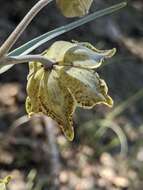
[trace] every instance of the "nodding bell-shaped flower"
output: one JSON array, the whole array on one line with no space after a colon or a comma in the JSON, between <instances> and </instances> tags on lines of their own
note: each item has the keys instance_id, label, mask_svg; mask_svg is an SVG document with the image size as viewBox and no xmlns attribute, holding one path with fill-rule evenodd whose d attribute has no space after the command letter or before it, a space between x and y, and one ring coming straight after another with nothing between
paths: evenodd
<instances>
[{"instance_id":1,"label":"nodding bell-shaped flower","mask_svg":"<svg viewBox=\"0 0 143 190\"><path fill-rule=\"evenodd\" d=\"M85 15L89 13L88 12L90 8L93 1L94 0L58 0L56 1L58 6L65 17L80 17Z\"/></svg>"},{"instance_id":2,"label":"nodding bell-shaped flower","mask_svg":"<svg viewBox=\"0 0 143 190\"><path fill-rule=\"evenodd\" d=\"M100 79L99 75L96 72L96 68L98 68L106 58L113 56L116 50L115 49L107 50L98 50L89 43L74 43L63 41L57 41L46 51L42 54L56 64L54 64L52 69L46 69L41 63L35 62L29 63L29 73L27 87L27 92L28 96L26 102L26 109L29 115L30 116L36 113L42 113L52 118L58 123L65 135L69 140L73 140L74 136L73 121L72 117L76 107L81 107L89 109L100 103L106 104L108 106L112 106L113 102L111 98L108 94L108 89L106 84L104 80Z\"/></svg>"}]
</instances>

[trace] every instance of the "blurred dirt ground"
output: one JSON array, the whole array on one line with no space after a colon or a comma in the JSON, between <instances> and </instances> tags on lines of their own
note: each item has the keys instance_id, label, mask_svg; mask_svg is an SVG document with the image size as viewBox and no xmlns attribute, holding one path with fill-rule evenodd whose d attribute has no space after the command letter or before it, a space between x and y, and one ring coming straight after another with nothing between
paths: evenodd
<instances>
[{"instance_id":1,"label":"blurred dirt ground","mask_svg":"<svg viewBox=\"0 0 143 190\"><path fill-rule=\"evenodd\" d=\"M26 78L28 71L27 64L17 65L12 69L0 76L0 178L11 175L12 179L8 186L8 190L50 190L54 189L69 190L142 190L143 184L143 82L143 0L129 0L127 7L120 11L109 16L98 19L64 35L58 37L56 40L61 39L67 40L88 41L100 49L117 47L117 54L111 59L103 67L99 69L100 76L105 79L109 87L109 93L113 98L115 103L112 109L107 108L101 105L96 106L93 110L86 110L78 109L75 115L74 122L76 134L75 140L71 143L64 138L57 126L50 127L45 128L43 121L39 116L35 116L29 121L26 115L25 109L26 87ZM2 43L36 1L32 0L0 0L1 5L0 10L0 45ZM60 13L53 2L41 12L24 33L21 38L17 43L15 47L43 33L72 21L74 19L65 19ZM106 0L107 1L95 0L91 12L113 4L120 1ZM40 53L51 44L54 40L34 51ZM128 151L126 154L126 140L128 143ZM121 147L122 154L120 154L120 145Z\"/></svg>"}]
</instances>

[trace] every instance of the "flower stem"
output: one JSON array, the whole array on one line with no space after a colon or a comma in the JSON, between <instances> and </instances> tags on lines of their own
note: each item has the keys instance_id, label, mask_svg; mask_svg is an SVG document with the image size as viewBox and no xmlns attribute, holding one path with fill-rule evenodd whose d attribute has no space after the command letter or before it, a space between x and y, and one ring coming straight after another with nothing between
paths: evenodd
<instances>
[{"instance_id":1,"label":"flower stem","mask_svg":"<svg viewBox=\"0 0 143 190\"><path fill-rule=\"evenodd\" d=\"M54 0L39 0L26 15L16 28L7 39L0 48L0 57L1 57L8 53L11 48L14 44L24 31L33 19L39 12L42 9L49 3Z\"/></svg>"},{"instance_id":2,"label":"flower stem","mask_svg":"<svg viewBox=\"0 0 143 190\"><path fill-rule=\"evenodd\" d=\"M8 64L6 65L15 64L23 63L32 62L38 62L42 63L45 68L46 66L46 69L48 69L52 68L55 63L54 63L47 58L41 55L24 55L22 56L10 56L12 57L8 56L4 57L2 64L3 65Z\"/></svg>"},{"instance_id":3,"label":"flower stem","mask_svg":"<svg viewBox=\"0 0 143 190\"><path fill-rule=\"evenodd\" d=\"M64 26L62 26L51 31L47 32L44 34L35 38L9 53L9 55L15 55L13 56L22 55L20 54L25 55L31 52L43 44L49 41L50 40L55 38L60 35L70 31L84 24L92 21L103 16L109 15L110 14L126 6L128 4L125 2L121 2L123 3L116 4L110 7L103 9L88 15L87 16L75 21L68 24Z\"/></svg>"}]
</instances>

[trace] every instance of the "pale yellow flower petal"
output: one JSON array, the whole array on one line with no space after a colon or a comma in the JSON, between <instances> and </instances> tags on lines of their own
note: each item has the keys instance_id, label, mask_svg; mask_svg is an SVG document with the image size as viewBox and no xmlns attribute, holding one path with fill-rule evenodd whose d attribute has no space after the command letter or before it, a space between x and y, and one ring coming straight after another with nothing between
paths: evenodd
<instances>
[{"instance_id":1,"label":"pale yellow flower petal","mask_svg":"<svg viewBox=\"0 0 143 190\"><path fill-rule=\"evenodd\" d=\"M104 80L100 79L98 75L94 70L99 67L104 59L112 57L115 52L115 49L109 50L99 50L95 48L95 47L88 43L74 43L63 41L57 41L46 51L42 55L47 57L50 60L56 63L52 68L48 70L42 64L37 62L33 62L29 64L29 73L28 77L27 90L28 96L26 100L26 109L30 117L35 113L42 113L52 118L59 124L63 131L65 135L69 140L73 140L74 136L74 133L72 117L74 111L77 106L85 108L92 108L97 104L102 103L112 107L113 101L108 94L108 89L106 84Z\"/></svg>"},{"instance_id":2,"label":"pale yellow flower petal","mask_svg":"<svg viewBox=\"0 0 143 190\"><path fill-rule=\"evenodd\" d=\"M32 75L36 74L36 73L42 66L42 64L38 62L30 62L29 65L29 73L27 77L27 81Z\"/></svg>"},{"instance_id":3,"label":"pale yellow flower petal","mask_svg":"<svg viewBox=\"0 0 143 190\"><path fill-rule=\"evenodd\" d=\"M26 109L29 115L30 116L35 113L37 113L41 112L41 110L39 104L39 91L41 79L44 73L44 70L42 66L37 72L35 72L28 77L27 88L28 98L27 96L26 103Z\"/></svg>"},{"instance_id":4,"label":"pale yellow flower petal","mask_svg":"<svg viewBox=\"0 0 143 190\"><path fill-rule=\"evenodd\" d=\"M67 51L71 48L77 46L77 44L76 43L72 43L67 41L57 41L51 45L49 49L44 52L44 55L50 60L54 62L58 62L59 64L64 65L63 60L64 62L64 57Z\"/></svg>"},{"instance_id":5,"label":"pale yellow flower petal","mask_svg":"<svg viewBox=\"0 0 143 190\"><path fill-rule=\"evenodd\" d=\"M74 132L72 119L72 115L75 109L75 103L73 98L67 88L60 84L56 71L52 70L50 73L50 75L49 76L45 70L44 75L41 81L39 93L39 97L42 109L42 112L54 119L61 127L65 135L69 140L73 140L74 136Z\"/></svg>"},{"instance_id":6,"label":"pale yellow flower petal","mask_svg":"<svg viewBox=\"0 0 143 190\"><path fill-rule=\"evenodd\" d=\"M107 50L100 50L96 48L91 44L87 42L79 42L75 41L76 44L82 46L86 47L86 48L90 49L96 53L97 53L101 54L105 56L105 58L111 58L116 52L116 48L111 49Z\"/></svg>"},{"instance_id":7,"label":"pale yellow flower petal","mask_svg":"<svg viewBox=\"0 0 143 190\"><path fill-rule=\"evenodd\" d=\"M76 101L78 106L86 108L91 108L97 104L102 103L112 107L113 103L113 102L110 96L107 94L108 90L106 83L105 84L104 80L101 80L98 75L95 71L78 68L74 68L68 67L70 68L65 68L60 71L60 81L63 82L70 91Z\"/></svg>"},{"instance_id":8,"label":"pale yellow flower petal","mask_svg":"<svg viewBox=\"0 0 143 190\"><path fill-rule=\"evenodd\" d=\"M94 69L98 68L102 64L104 60L111 57L116 51L116 49L115 48L108 50L100 50L96 51L92 49L90 49L80 44L79 44L76 46L72 47L65 53L64 60L63 62L59 63L59 65L71 65L72 67L76 67L90 69Z\"/></svg>"},{"instance_id":9,"label":"pale yellow flower petal","mask_svg":"<svg viewBox=\"0 0 143 190\"><path fill-rule=\"evenodd\" d=\"M44 55L50 60L58 63L58 65L68 66L84 68L91 69L95 69L99 67L105 59L112 57L115 54L116 50L115 48L108 50L99 50L95 48L95 47L88 43L73 43L65 41L57 41L46 51Z\"/></svg>"},{"instance_id":10,"label":"pale yellow flower petal","mask_svg":"<svg viewBox=\"0 0 143 190\"><path fill-rule=\"evenodd\" d=\"M56 0L57 4L64 16L69 17L79 17L83 16L87 14L90 8L93 1L94 0L57 0L57 2Z\"/></svg>"}]
</instances>

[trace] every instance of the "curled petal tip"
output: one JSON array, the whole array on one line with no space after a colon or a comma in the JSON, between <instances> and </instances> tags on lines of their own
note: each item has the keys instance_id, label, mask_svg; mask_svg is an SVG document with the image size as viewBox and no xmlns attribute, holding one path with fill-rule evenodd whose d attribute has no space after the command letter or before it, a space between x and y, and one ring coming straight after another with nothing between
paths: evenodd
<instances>
[{"instance_id":1,"label":"curled petal tip","mask_svg":"<svg viewBox=\"0 0 143 190\"><path fill-rule=\"evenodd\" d=\"M114 49L109 50L109 52L107 56L109 58L110 58L115 55L115 54L117 50L116 48L112 48Z\"/></svg>"},{"instance_id":2,"label":"curled petal tip","mask_svg":"<svg viewBox=\"0 0 143 190\"><path fill-rule=\"evenodd\" d=\"M30 118L36 113L32 112L28 114L29 119Z\"/></svg>"},{"instance_id":3,"label":"curled petal tip","mask_svg":"<svg viewBox=\"0 0 143 190\"><path fill-rule=\"evenodd\" d=\"M73 141L74 137L74 134L71 134L67 136L66 134L66 138L70 141Z\"/></svg>"},{"instance_id":4,"label":"curled petal tip","mask_svg":"<svg viewBox=\"0 0 143 190\"><path fill-rule=\"evenodd\" d=\"M106 102L106 103L108 106L109 107L113 107L114 102L112 98L109 96L108 95Z\"/></svg>"},{"instance_id":5,"label":"curled petal tip","mask_svg":"<svg viewBox=\"0 0 143 190\"><path fill-rule=\"evenodd\" d=\"M67 129L62 129L65 136L69 141L73 141L74 137L74 130L72 128L71 130Z\"/></svg>"}]
</instances>

